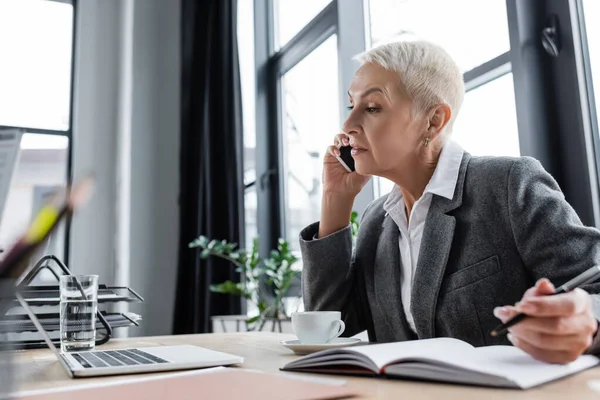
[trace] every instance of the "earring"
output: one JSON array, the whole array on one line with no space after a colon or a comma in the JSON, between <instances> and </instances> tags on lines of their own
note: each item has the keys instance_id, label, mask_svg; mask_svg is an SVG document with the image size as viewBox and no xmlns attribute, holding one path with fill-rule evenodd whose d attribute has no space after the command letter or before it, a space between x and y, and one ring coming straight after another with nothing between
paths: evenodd
<instances>
[{"instance_id":1,"label":"earring","mask_svg":"<svg viewBox=\"0 0 600 400\"><path fill-rule=\"evenodd\" d=\"M426 138L425 138L424 142L423 147L427 147L430 141L430 138L428 137Z\"/></svg>"}]
</instances>

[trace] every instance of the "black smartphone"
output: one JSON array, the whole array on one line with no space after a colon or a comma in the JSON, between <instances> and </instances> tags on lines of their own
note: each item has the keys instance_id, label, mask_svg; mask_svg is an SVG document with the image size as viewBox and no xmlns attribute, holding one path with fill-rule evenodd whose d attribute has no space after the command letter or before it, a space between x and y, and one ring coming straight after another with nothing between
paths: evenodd
<instances>
[{"instance_id":1,"label":"black smartphone","mask_svg":"<svg viewBox=\"0 0 600 400\"><path fill-rule=\"evenodd\" d=\"M355 163L353 158L351 155L351 151L352 147L350 146L344 146L339 149L340 151L340 156L335 156L338 160L344 167L348 172L354 172L355 170Z\"/></svg>"}]
</instances>

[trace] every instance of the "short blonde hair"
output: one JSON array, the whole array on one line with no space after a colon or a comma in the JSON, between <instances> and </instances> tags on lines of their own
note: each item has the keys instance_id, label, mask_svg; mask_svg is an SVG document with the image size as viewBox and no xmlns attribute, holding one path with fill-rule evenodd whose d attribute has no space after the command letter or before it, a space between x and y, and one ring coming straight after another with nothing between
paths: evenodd
<instances>
[{"instance_id":1,"label":"short blonde hair","mask_svg":"<svg viewBox=\"0 0 600 400\"><path fill-rule=\"evenodd\" d=\"M398 73L400 81L413 103L414 110L418 116L436 104L445 103L451 107L451 118L446 127L446 134L451 133L454 122L462 104L465 92L463 76L458 66L448 53L441 47L432 43L424 41L404 41L385 44L360 54L353 58L362 64L374 63L388 70Z\"/></svg>"}]
</instances>

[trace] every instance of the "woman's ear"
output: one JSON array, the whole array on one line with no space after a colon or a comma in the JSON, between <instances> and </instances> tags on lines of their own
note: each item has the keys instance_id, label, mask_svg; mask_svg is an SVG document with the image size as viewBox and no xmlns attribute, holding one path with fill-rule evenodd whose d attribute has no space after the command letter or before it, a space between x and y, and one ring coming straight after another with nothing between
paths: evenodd
<instances>
[{"instance_id":1,"label":"woman's ear","mask_svg":"<svg viewBox=\"0 0 600 400\"><path fill-rule=\"evenodd\" d=\"M439 104L434 107L431 111L429 116L428 125L427 129L428 133L432 139L440 134L444 129L448 123L451 117L451 109L449 105L445 104Z\"/></svg>"}]
</instances>

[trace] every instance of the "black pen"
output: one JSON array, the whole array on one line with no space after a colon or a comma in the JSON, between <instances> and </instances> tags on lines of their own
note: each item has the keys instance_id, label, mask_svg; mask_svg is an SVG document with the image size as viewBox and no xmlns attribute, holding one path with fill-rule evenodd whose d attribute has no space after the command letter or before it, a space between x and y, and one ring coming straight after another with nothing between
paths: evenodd
<instances>
[{"instance_id":1,"label":"black pen","mask_svg":"<svg viewBox=\"0 0 600 400\"><path fill-rule=\"evenodd\" d=\"M571 280L560 286L552 295L562 294L568 292L585 284L596 280L600 278L600 266L597 265L590 268ZM507 333L509 328L522 321L527 317L527 314L520 313L505 323L498 326L491 331L491 336L499 336Z\"/></svg>"}]
</instances>

